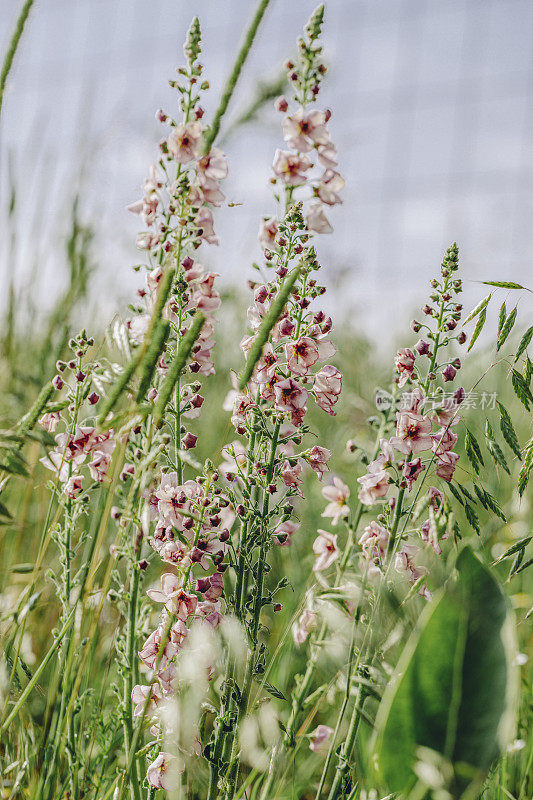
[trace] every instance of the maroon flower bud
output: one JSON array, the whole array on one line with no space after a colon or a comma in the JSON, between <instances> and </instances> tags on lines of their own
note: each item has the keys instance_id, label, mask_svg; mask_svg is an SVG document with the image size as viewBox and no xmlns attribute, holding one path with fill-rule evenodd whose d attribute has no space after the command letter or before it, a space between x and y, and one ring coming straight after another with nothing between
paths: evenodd
<instances>
[{"instance_id":1,"label":"maroon flower bud","mask_svg":"<svg viewBox=\"0 0 533 800\"><path fill-rule=\"evenodd\" d=\"M99 401L100 397L96 392L92 392L88 397L88 401L90 405L94 405Z\"/></svg>"},{"instance_id":2,"label":"maroon flower bud","mask_svg":"<svg viewBox=\"0 0 533 800\"><path fill-rule=\"evenodd\" d=\"M195 394L191 399L191 405L192 407L197 409L201 407L204 401L204 397L199 394Z\"/></svg>"},{"instance_id":3,"label":"maroon flower bud","mask_svg":"<svg viewBox=\"0 0 533 800\"><path fill-rule=\"evenodd\" d=\"M268 290L266 286L260 285L255 289L254 294L254 298L255 302L260 303L264 303L268 296Z\"/></svg>"},{"instance_id":4,"label":"maroon flower bud","mask_svg":"<svg viewBox=\"0 0 533 800\"><path fill-rule=\"evenodd\" d=\"M282 336L290 336L294 330L295 326L293 322L287 317L279 323L279 331Z\"/></svg>"},{"instance_id":5,"label":"maroon flower bud","mask_svg":"<svg viewBox=\"0 0 533 800\"><path fill-rule=\"evenodd\" d=\"M284 113L288 110L288 103L285 97L283 96L279 96L276 100L274 105L275 109L279 112Z\"/></svg>"},{"instance_id":6,"label":"maroon flower bud","mask_svg":"<svg viewBox=\"0 0 533 800\"><path fill-rule=\"evenodd\" d=\"M162 123L166 122L167 118L167 116L165 113L162 109L158 109L155 114L156 120Z\"/></svg>"},{"instance_id":7,"label":"maroon flower bud","mask_svg":"<svg viewBox=\"0 0 533 800\"><path fill-rule=\"evenodd\" d=\"M452 381L455 377L458 371L450 364L445 367L442 372L443 377L445 382Z\"/></svg>"},{"instance_id":8,"label":"maroon flower bud","mask_svg":"<svg viewBox=\"0 0 533 800\"><path fill-rule=\"evenodd\" d=\"M148 562L146 559L142 559L138 564L139 568L140 569L144 571L145 570L148 568Z\"/></svg>"},{"instance_id":9,"label":"maroon flower bud","mask_svg":"<svg viewBox=\"0 0 533 800\"><path fill-rule=\"evenodd\" d=\"M420 355L428 355L430 352L430 346L428 342L420 338L416 344L415 343L415 348Z\"/></svg>"},{"instance_id":10,"label":"maroon flower bud","mask_svg":"<svg viewBox=\"0 0 533 800\"><path fill-rule=\"evenodd\" d=\"M189 270L193 267L194 263L193 259L192 259L188 256L182 261L182 265L185 271Z\"/></svg>"},{"instance_id":11,"label":"maroon flower bud","mask_svg":"<svg viewBox=\"0 0 533 800\"><path fill-rule=\"evenodd\" d=\"M55 375L52 381L52 384L57 391L61 390L64 384L62 379L60 375Z\"/></svg>"},{"instance_id":12,"label":"maroon flower bud","mask_svg":"<svg viewBox=\"0 0 533 800\"><path fill-rule=\"evenodd\" d=\"M456 320L452 318L451 320L450 318L446 324L446 329L452 331L450 330L454 330L456 328L457 324Z\"/></svg>"},{"instance_id":13,"label":"maroon flower bud","mask_svg":"<svg viewBox=\"0 0 533 800\"><path fill-rule=\"evenodd\" d=\"M461 368L462 364L461 365L461 360L458 358L456 358L452 363L454 367L458 370Z\"/></svg>"},{"instance_id":14,"label":"maroon flower bud","mask_svg":"<svg viewBox=\"0 0 533 800\"><path fill-rule=\"evenodd\" d=\"M428 316L431 316L433 313L433 309L427 303L422 309L424 314Z\"/></svg>"},{"instance_id":15,"label":"maroon flower bud","mask_svg":"<svg viewBox=\"0 0 533 800\"><path fill-rule=\"evenodd\" d=\"M207 577L205 578L201 578L197 579L196 586L198 591L203 594L208 591L211 585L210 579Z\"/></svg>"},{"instance_id":16,"label":"maroon flower bud","mask_svg":"<svg viewBox=\"0 0 533 800\"><path fill-rule=\"evenodd\" d=\"M190 530L192 529L194 524L194 520L190 517L186 517L183 522L183 526L186 530Z\"/></svg>"},{"instance_id":17,"label":"maroon flower bud","mask_svg":"<svg viewBox=\"0 0 533 800\"><path fill-rule=\"evenodd\" d=\"M417 333L419 332L421 328L421 324L417 321L413 319L410 323L410 326L413 331L413 332Z\"/></svg>"},{"instance_id":18,"label":"maroon flower bud","mask_svg":"<svg viewBox=\"0 0 533 800\"><path fill-rule=\"evenodd\" d=\"M458 343L462 345L463 344L465 343L467 339L467 335L466 332L462 331L461 331L458 336L457 339Z\"/></svg>"},{"instance_id":19,"label":"maroon flower bud","mask_svg":"<svg viewBox=\"0 0 533 800\"><path fill-rule=\"evenodd\" d=\"M235 510L237 515L241 517L244 516L245 512L245 509L243 505L242 504L238 504Z\"/></svg>"},{"instance_id":20,"label":"maroon flower bud","mask_svg":"<svg viewBox=\"0 0 533 800\"><path fill-rule=\"evenodd\" d=\"M281 278L284 278L287 274L288 271L286 266L280 265L275 271L277 275Z\"/></svg>"},{"instance_id":21,"label":"maroon flower bud","mask_svg":"<svg viewBox=\"0 0 533 800\"><path fill-rule=\"evenodd\" d=\"M459 387L455 392L453 396L456 403L459 405L464 401L465 397L465 392L463 387Z\"/></svg>"},{"instance_id":22,"label":"maroon flower bud","mask_svg":"<svg viewBox=\"0 0 533 800\"><path fill-rule=\"evenodd\" d=\"M280 603L276 603L273 608L274 612L278 612L282 610L282 604Z\"/></svg>"},{"instance_id":23,"label":"maroon flower bud","mask_svg":"<svg viewBox=\"0 0 533 800\"><path fill-rule=\"evenodd\" d=\"M224 543L225 542L229 540L230 536L229 530L225 529L220 533L219 537L220 541Z\"/></svg>"}]
</instances>

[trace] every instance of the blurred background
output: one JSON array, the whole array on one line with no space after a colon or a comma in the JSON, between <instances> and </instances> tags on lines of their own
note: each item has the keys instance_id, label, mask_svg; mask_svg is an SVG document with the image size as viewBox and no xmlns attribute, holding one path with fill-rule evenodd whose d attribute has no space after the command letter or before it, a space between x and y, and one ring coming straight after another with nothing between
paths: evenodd
<instances>
[{"instance_id":1,"label":"blurred background","mask_svg":"<svg viewBox=\"0 0 533 800\"><path fill-rule=\"evenodd\" d=\"M331 291L329 299L358 329L387 343L407 326L406 316L427 294L427 282L437 270L443 249L454 239L460 244L464 278L530 281L533 276L533 3L525 0L328 0L324 36L328 72L321 101L333 109L331 129L347 184L343 205L332 212L335 235L321 237L319 248ZM192 15L199 14L203 29L205 74L211 83L207 112L214 107L255 3L248 0L197 0L193 3L159 0L36 0L10 75L0 129L1 238L0 247L3 310L11 275L19 298L31 283L39 311L57 301L67 276L63 243L69 234L73 198L79 194L80 217L94 232L93 252L99 266L85 314L105 324L117 308L124 308L140 280L129 266L139 259L134 244L139 220L124 210L138 195L162 132L153 115L158 106L171 110L176 98L166 83L182 60L182 43ZM282 143L280 120L269 100L250 121L236 126L266 85L274 85L300 31L316 4L315 0L272 1L225 123L223 146L229 157L230 175L224 189L229 201L243 205L218 210L216 224L221 246L207 250L201 259L220 272L225 283L243 285L251 262L260 256L256 235L260 216L273 208L268 181L273 152ZM0 47L4 53L21 5L20 0L2 0ZM468 283L465 303L479 299L483 287Z\"/></svg>"}]
</instances>

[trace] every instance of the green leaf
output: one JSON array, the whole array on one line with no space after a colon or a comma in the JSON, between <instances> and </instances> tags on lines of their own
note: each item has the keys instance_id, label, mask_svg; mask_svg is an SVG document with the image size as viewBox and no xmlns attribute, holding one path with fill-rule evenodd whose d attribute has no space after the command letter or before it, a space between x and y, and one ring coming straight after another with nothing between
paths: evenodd
<instances>
[{"instance_id":1,"label":"green leaf","mask_svg":"<svg viewBox=\"0 0 533 800\"><path fill-rule=\"evenodd\" d=\"M524 334L521 340L515 356L515 362L516 362L529 345L533 337L533 326L530 326Z\"/></svg>"},{"instance_id":2,"label":"green leaf","mask_svg":"<svg viewBox=\"0 0 533 800\"><path fill-rule=\"evenodd\" d=\"M501 306L499 311L498 326L498 339L504 324L507 317L506 304L504 301Z\"/></svg>"},{"instance_id":3,"label":"green leaf","mask_svg":"<svg viewBox=\"0 0 533 800\"><path fill-rule=\"evenodd\" d=\"M264 689L270 694L276 698L287 701L287 699L280 690L273 685L265 681L263 684Z\"/></svg>"},{"instance_id":4,"label":"green leaf","mask_svg":"<svg viewBox=\"0 0 533 800\"><path fill-rule=\"evenodd\" d=\"M467 503L465 506L465 512L467 520L470 525L473 529L479 536L480 530L478 516L474 507Z\"/></svg>"},{"instance_id":5,"label":"green leaf","mask_svg":"<svg viewBox=\"0 0 533 800\"><path fill-rule=\"evenodd\" d=\"M503 560L520 551L524 551L528 544L533 540L533 536L529 536L520 540L514 544L507 550L498 558L498 562Z\"/></svg>"},{"instance_id":6,"label":"green leaf","mask_svg":"<svg viewBox=\"0 0 533 800\"><path fill-rule=\"evenodd\" d=\"M453 483L449 482L448 487L451 492L455 498L460 504L464 506L464 502L459 492Z\"/></svg>"},{"instance_id":7,"label":"green leaf","mask_svg":"<svg viewBox=\"0 0 533 800\"><path fill-rule=\"evenodd\" d=\"M510 470L508 466L503 452L498 443L495 439L492 427L488 419L486 421L485 429L487 441L487 448L495 464L501 466L510 475Z\"/></svg>"},{"instance_id":8,"label":"green leaf","mask_svg":"<svg viewBox=\"0 0 533 800\"><path fill-rule=\"evenodd\" d=\"M469 353L480 334L484 326L486 319L486 307L479 314L477 323L471 338L469 346L467 351Z\"/></svg>"},{"instance_id":9,"label":"green leaf","mask_svg":"<svg viewBox=\"0 0 533 800\"><path fill-rule=\"evenodd\" d=\"M505 522L507 521L507 518L496 500L490 493L480 486L474 483L474 488L480 502L485 509L493 512Z\"/></svg>"},{"instance_id":10,"label":"green leaf","mask_svg":"<svg viewBox=\"0 0 533 800\"><path fill-rule=\"evenodd\" d=\"M461 797L467 788L480 784L493 762L512 737L517 698L518 678L515 662L516 652L512 622L501 587L489 569L482 564L469 547L465 547L457 558L458 580L441 591L426 608L420 618L419 625L406 644L392 681L388 684L377 714L373 753L379 781L387 791L408 796L417 783L416 766L425 749L451 764L453 770L446 788L455 799Z\"/></svg>"},{"instance_id":11,"label":"green leaf","mask_svg":"<svg viewBox=\"0 0 533 800\"><path fill-rule=\"evenodd\" d=\"M492 286L499 288L515 289L522 290L528 288L514 282L492 281L482 281L481 283L485 285Z\"/></svg>"},{"instance_id":12,"label":"green leaf","mask_svg":"<svg viewBox=\"0 0 533 800\"><path fill-rule=\"evenodd\" d=\"M470 313L463 322L463 326L469 322L473 319L482 311L487 307L493 294L490 294L482 300Z\"/></svg>"},{"instance_id":13,"label":"green leaf","mask_svg":"<svg viewBox=\"0 0 533 800\"><path fill-rule=\"evenodd\" d=\"M505 322L499 334L497 344L498 352L505 342L509 335L515 323L517 314L517 307L515 307L510 313Z\"/></svg>"},{"instance_id":14,"label":"green leaf","mask_svg":"<svg viewBox=\"0 0 533 800\"><path fill-rule=\"evenodd\" d=\"M521 498L527 486L533 466L533 438L527 444L525 450L524 462L521 468L518 479L518 491Z\"/></svg>"},{"instance_id":15,"label":"green leaf","mask_svg":"<svg viewBox=\"0 0 533 800\"><path fill-rule=\"evenodd\" d=\"M533 404L533 397L528 385L522 375L516 370L512 368L511 379L512 385L515 393L518 398L523 404L527 411L529 411L529 403Z\"/></svg>"},{"instance_id":16,"label":"green leaf","mask_svg":"<svg viewBox=\"0 0 533 800\"><path fill-rule=\"evenodd\" d=\"M524 367L524 371L523 375L527 385L530 386L531 382L531 379L533 375L533 362L527 356Z\"/></svg>"},{"instance_id":17,"label":"green leaf","mask_svg":"<svg viewBox=\"0 0 533 800\"><path fill-rule=\"evenodd\" d=\"M474 435L467 429L465 439L465 448L467 456L477 474L479 472L479 466L484 464L484 463L480 447Z\"/></svg>"},{"instance_id":18,"label":"green leaf","mask_svg":"<svg viewBox=\"0 0 533 800\"><path fill-rule=\"evenodd\" d=\"M500 413L500 427L505 440L508 445L518 458L522 460L520 448L517 436L509 413L499 400L497 401Z\"/></svg>"}]
</instances>

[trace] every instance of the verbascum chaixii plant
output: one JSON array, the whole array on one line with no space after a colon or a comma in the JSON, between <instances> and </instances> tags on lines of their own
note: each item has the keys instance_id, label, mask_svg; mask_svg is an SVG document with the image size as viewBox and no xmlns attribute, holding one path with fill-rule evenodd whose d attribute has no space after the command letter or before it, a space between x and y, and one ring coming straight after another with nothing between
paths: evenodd
<instances>
[{"instance_id":1,"label":"verbascum chaixii plant","mask_svg":"<svg viewBox=\"0 0 533 800\"><path fill-rule=\"evenodd\" d=\"M215 264L217 215L227 213L224 185L230 166L218 144L220 126L269 1L259 3L212 120L205 114L200 22L194 18L185 41L185 63L173 78L174 108L155 112L164 132L139 200L127 208L139 218L140 287L125 319L116 316L103 339L85 330L60 338L55 369L27 412L0 432L0 512L6 573L1 592L1 797L43 800L194 798L201 800L427 798L529 798L532 790L531 686L527 679L529 628L528 483L533 462L530 326L517 336L520 300L531 290L517 283L487 280L492 292L465 317L458 245L448 247L411 336L389 364L390 386L374 388L372 416L352 429L339 412L343 403L352 355L323 302L319 237L334 234L335 210L345 185L329 123L334 113L321 104L322 83L327 71L321 44L324 7L315 10L286 65L286 90L273 104L281 124L271 167L272 205L261 219L247 317L241 321L240 357L224 377L225 391L214 390L217 335L226 309ZM506 293L490 358L472 356L497 293ZM200 458L204 435L222 417L227 424L221 445ZM337 452L337 428L347 442L345 454ZM32 544L21 552L21 533Z\"/></svg>"}]
</instances>

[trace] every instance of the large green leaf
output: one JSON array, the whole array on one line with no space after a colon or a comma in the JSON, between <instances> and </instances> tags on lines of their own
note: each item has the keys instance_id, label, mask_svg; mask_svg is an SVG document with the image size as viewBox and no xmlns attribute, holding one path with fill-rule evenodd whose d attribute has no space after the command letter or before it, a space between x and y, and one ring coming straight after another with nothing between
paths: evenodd
<instances>
[{"instance_id":1,"label":"large green leaf","mask_svg":"<svg viewBox=\"0 0 533 800\"><path fill-rule=\"evenodd\" d=\"M470 547L464 547L457 559L458 578L430 602L420 618L420 625L407 643L399 662L396 675L384 694L377 717L374 757L379 779L390 792L406 794L415 787L421 754L434 751L435 758L451 765L447 790L455 797L460 797L472 782L481 780L512 734L517 683L514 632L505 597L496 579L474 554Z\"/></svg>"}]
</instances>

